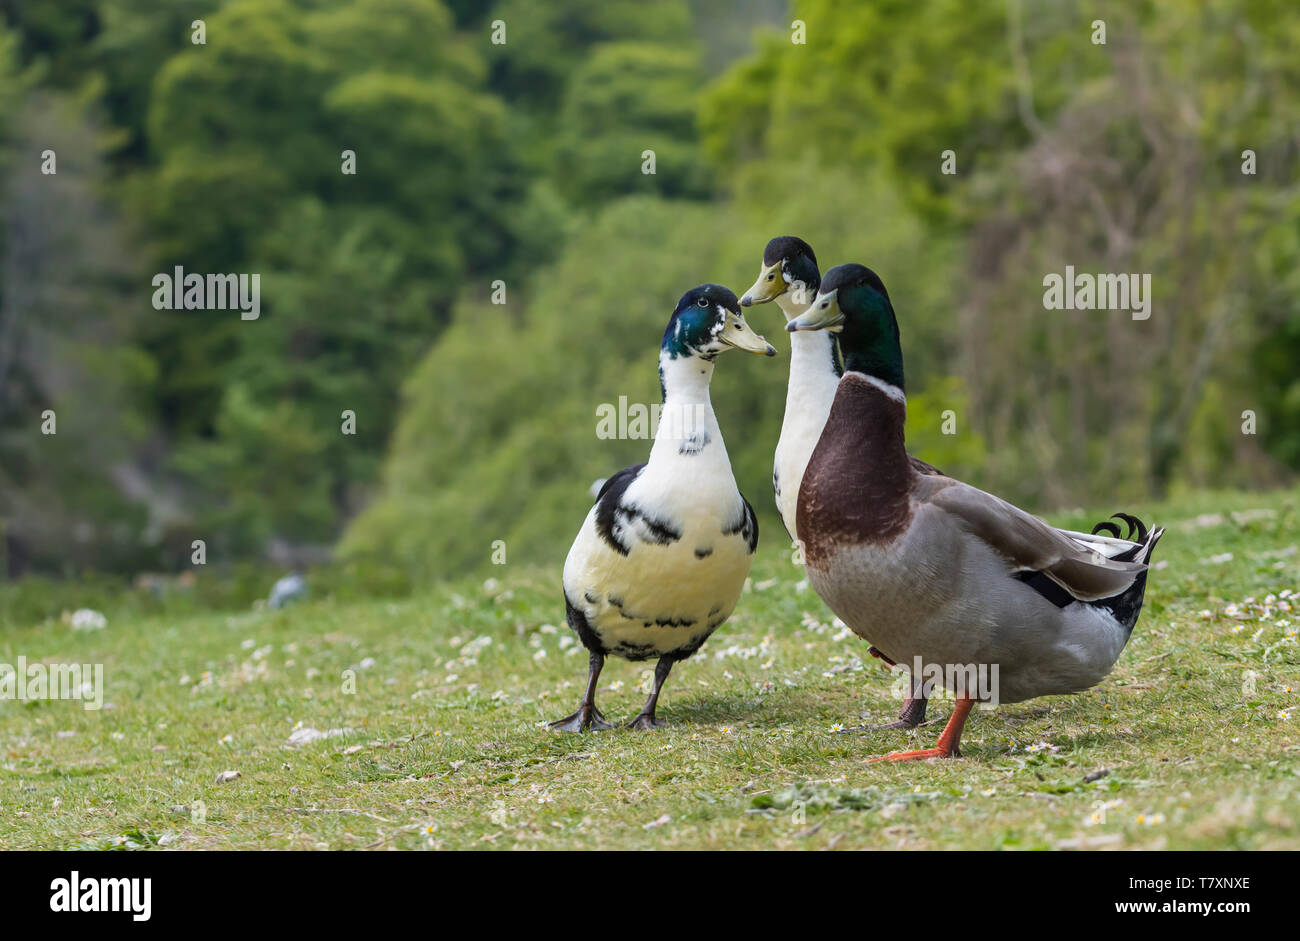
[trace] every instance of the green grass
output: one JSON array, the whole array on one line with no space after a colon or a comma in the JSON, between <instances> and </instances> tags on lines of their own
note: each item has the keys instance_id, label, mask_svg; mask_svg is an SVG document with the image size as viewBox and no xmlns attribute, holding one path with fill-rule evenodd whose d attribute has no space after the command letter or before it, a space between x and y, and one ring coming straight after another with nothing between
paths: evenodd
<instances>
[{"instance_id":1,"label":"green grass","mask_svg":"<svg viewBox=\"0 0 1300 941\"><path fill-rule=\"evenodd\" d=\"M767 532L748 590L733 616L695 658L674 670L660 707L666 730L565 735L538 726L573 710L585 672L585 657L564 628L557 572L498 567L493 580L464 580L395 602L318 599L284 610L166 616L111 612L103 631L74 631L58 618L0 626L0 660L103 662L109 707L88 712L72 701L0 702L0 846L7 848L891 848L1300 848L1300 598L1268 619L1229 617L1227 605L1300 589L1298 493L1201 495L1141 511L1168 527L1137 630L1113 674L1092 691L974 713L958 760L892 765L865 764L870 755L933 741L949 708L934 702L931 723L914 733L840 734L832 727L893 718L893 684L859 639L841 630L789 560L778 533ZM607 717L627 721L639 709L652 664L608 663L598 699ZM298 724L344 733L296 748L285 744ZM1054 520L1078 528L1097 516L1079 513ZM356 669L355 693L342 688L347 669ZM226 769L241 772L235 782L215 783Z\"/></svg>"}]
</instances>

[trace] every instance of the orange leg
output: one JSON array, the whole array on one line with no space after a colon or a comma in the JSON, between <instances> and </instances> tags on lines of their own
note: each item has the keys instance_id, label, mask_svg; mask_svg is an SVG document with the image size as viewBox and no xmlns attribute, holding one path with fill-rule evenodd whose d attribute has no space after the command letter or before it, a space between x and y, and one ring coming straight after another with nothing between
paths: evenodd
<instances>
[{"instance_id":1,"label":"orange leg","mask_svg":"<svg viewBox=\"0 0 1300 941\"><path fill-rule=\"evenodd\" d=\"M887 761L903 761L935 758L960 757L959 741L966 720L974 704L974 698L959 696L956 700L954 710L934 748L897 752L871 758L870 762Z\"/></svg>"}]
</instances>

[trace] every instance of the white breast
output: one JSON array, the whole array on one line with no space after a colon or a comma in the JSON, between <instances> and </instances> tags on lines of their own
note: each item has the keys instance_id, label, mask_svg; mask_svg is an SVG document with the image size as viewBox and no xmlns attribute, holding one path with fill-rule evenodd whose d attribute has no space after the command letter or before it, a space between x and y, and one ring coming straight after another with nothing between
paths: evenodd
<instances>
[{"instance_id":1,"label":"white breast","mask_svg":"<svg viewBox=\"0 0 1300 941\"><path fill-rule=\"evenodd\" d=\"M774 485L777 507L787 531L793 537L796 533L796 510L800 485L808 463L819 439L834 400L839 380L833 367L834 337L824 331L791 333L791 362L784 416L774 461Z\"/></svg>"},{"instance_id":2,"label":"white breast","mask_svg":"<svg viewBox=\"0 0 1300 941\"><path fill-rule=\"evenodd\" d=\"M710 424L708 445L686 453L657 441L648 464L624 492L620 502L627 508L619 540L628 553L619 552L600 534L597 523L598 506L591 509L566 560L563 583L570 602L579 609L607 652L635 660L695 649L730 615L739 597L753 557L745 531L736 525L746 520L746 509L736 485L716 422Z\"/></svg>"}]
</instances>

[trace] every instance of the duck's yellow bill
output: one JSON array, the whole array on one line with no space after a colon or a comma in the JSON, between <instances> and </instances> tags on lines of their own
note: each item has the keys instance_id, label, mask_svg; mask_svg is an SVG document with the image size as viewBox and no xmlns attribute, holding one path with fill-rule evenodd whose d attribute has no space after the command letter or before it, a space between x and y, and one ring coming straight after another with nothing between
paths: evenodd
<instances>
[{"instance_id":1,"label":"duck's yellow bill","mask_svg":"<svg viewBox=\"0 0 1300 941\"><path fill-rule=\"evenodd\" d=\"M772 265L763 267L755 283L741 298L740 304L746 307L766 303L774 300L786 290L787 286L782 271L782 263L779 261Z\"/></svg>"},{"instance_id":2,"label":"duck's yellow bill","mask_svg":"<svg viewBox=\"0 0 1300 941\"><path fill-rule=\"evenodd\" d=\"M719 339L730 346L744 351L772 356L776 355L776 349L763 338L752 330L742 317L730 315L719 335Z\"/></svg>"},{"instance_id":3,"label":"duck's yellow bill","mask_svg":"<svg viewBox=\"0 0 1300 941\"><path fill-rule=\"evenodd\" d=\"M842 329L844 315L837 302L836 291L825 294L819 294L805 312L787 323L786 329L790 332L805 330L828 330L835 333Z\"/></svg>"}]
</instances>

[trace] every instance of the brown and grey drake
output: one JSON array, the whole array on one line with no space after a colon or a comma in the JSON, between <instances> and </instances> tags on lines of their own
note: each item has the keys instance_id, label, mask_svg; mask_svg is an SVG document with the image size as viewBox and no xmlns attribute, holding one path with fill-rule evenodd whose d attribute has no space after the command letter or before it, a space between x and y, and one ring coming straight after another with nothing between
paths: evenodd
<instances>
[{"instance_id":1,"label":"brown and grey drake","mask_svg":"<svg viewBox=\"0 0 1300 941\"><path fill-rule=\"evenodd\" d=\"M791 358L783 422L775 452L772 478L776 504L787 533L795 539L798 494L806 466L820 437L843 374L834 334L827 331L798 331L790 334ZM821 278L815 254L809 243L795 236L779 236L766 243L757 280L739 301L743 308L775 301L787 323L801 315L818 292ZM914 728L925 719L926 698L908 695L897 720L880 726L862 726L846 731ZM941 471L911 455L908 462L921 474L938 475ZM882 656L875 646L871 648L873 655Z\"/></svg>"},{"instance_id":2,"label":"brown and grey drake","mask_svg":"<svg viewBox=\"0 0 1300 941\"><path fill-rule=\"evenodd\" d=\"M797 507L797 537L802 541L810 583L837 616L892 660L910 666L924 685L939 681L954 693L957 705L935 748L890 754L886 760L955 756L966 716L976 701L1014 702L1044 695L1078 692L1093 686L1109 673L1128 640L1142 606L1150 556L1164 530L1149 532L1134 519L1127 539L1060 530L1002 500L945 475L920 474L908 459L904 439L906 404L898 323L887 291L875 272L851 263L829 270L808 310L789 323L786 329L838 331L845 366L830 413L802 478Z\"/></svg>"}]
</instances>

